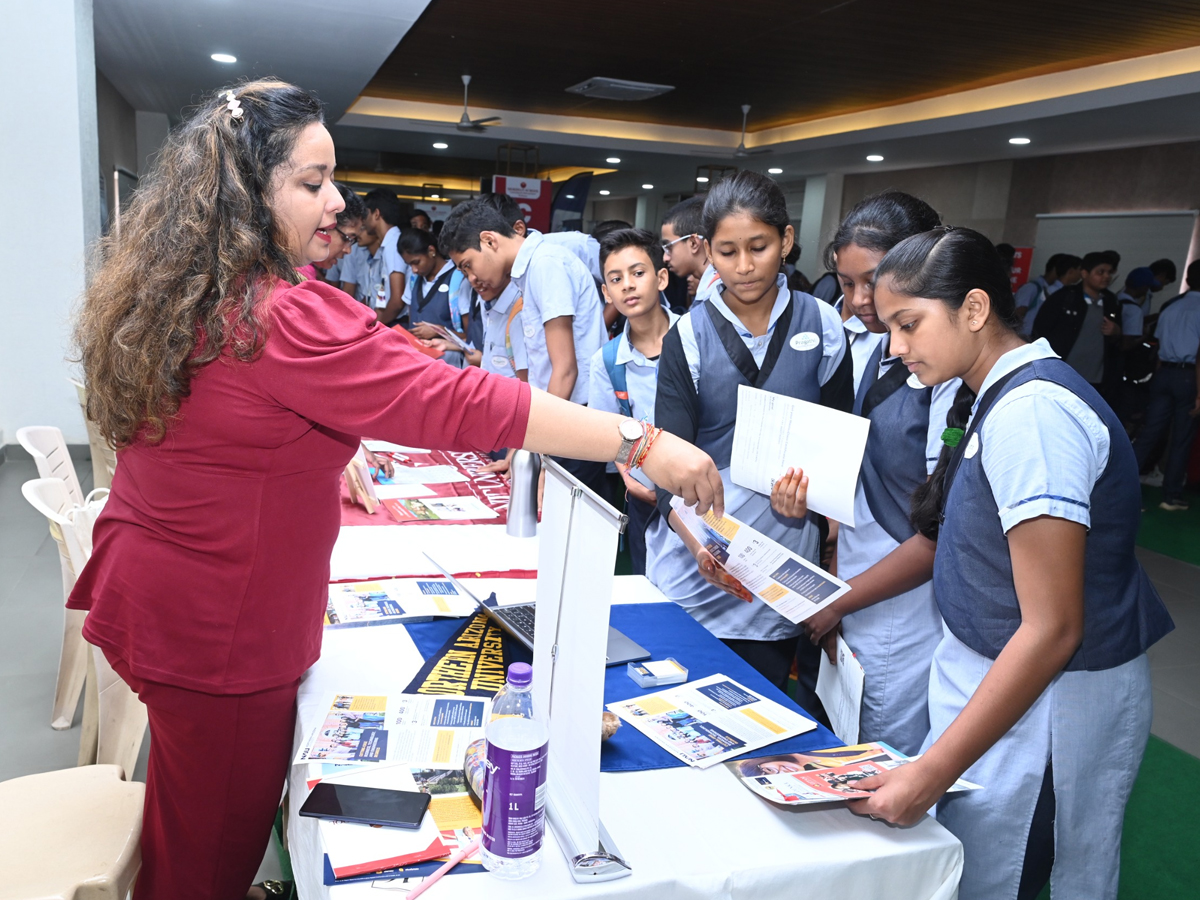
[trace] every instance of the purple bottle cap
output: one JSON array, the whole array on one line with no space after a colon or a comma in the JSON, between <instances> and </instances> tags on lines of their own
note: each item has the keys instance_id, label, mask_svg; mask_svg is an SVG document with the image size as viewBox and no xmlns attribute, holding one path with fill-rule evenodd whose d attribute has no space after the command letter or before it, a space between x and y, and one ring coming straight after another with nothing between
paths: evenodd
<instances>
[{"instance_id":1,"label":"purple bottle cap","mask_svg":"<svg viewBox=\"0 0 1200 900\"><path fill-rule=\"evenodd\" d=\"M522 662L517 662L510 665L507 672L507 679L509 683L518 686L526 686L532 683L532 668L530 664Z\"/></svg>"}]
</instances>

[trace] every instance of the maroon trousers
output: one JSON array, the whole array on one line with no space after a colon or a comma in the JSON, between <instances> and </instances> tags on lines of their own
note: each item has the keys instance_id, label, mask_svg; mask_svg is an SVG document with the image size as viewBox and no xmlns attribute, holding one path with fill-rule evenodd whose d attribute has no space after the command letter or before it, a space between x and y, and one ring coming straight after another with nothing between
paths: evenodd
<instances>
[{"instance_id":1,"label":"maroon trousers","mask_svg":"<svg viewBox=\"0 0 1200 900\"><path fill-rule=\"evenodd\" d=\"M118 673L135 690L148 709L151 739L141 845L143 860L133 900L243 900L262 861L288 773L296 712L295 703L299 682L240 696L208 694L132 677L121 660L110 660Z\"/></svg>"}]
</instances>

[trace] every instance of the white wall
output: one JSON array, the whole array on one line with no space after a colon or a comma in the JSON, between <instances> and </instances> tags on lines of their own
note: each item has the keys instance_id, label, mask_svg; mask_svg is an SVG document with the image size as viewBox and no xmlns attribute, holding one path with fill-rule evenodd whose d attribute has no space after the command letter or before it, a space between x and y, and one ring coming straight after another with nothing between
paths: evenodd
<instances>
[{"instance_id":1,"label":"white wall","mask_svg":"<svg viewBox=\"0 0 1200 900\"><path fill-rule=\"evenodd\" d=\"M98 235L100 215L92 0L45 0L32 11L7 16L0 32L0 84L6 85L0 108L0 172L4 172L3 204L13 221L53 223L25 235L0 287L0 432L7 443L15 443L16 428L31 424L57 425L71 444L87 444L86 432L74 391L66 380L71 370L64 358L68 352L71 312L84 287L85 251Z\"/></svg>"}]
</instances>

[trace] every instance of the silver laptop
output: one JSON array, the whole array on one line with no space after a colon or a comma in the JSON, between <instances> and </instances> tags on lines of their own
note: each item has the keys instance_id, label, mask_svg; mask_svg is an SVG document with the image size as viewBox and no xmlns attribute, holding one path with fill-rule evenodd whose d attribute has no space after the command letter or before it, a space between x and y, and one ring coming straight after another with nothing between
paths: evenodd
<instances>
[{"instance_id":1,"label":"silver laptop","mask_svg":"<svg viewBox=\"0 0 1200 900\"><path fill-rule=\"evenodd\" d=\"M503 630L513 637L532 653L534 649L535 617L536 603L492 607L485 604L460 581L425 552L426 558L461 592L470 599ZM606 654L606 666L612 666L651 658L651 653L618 630L609 626Z\"/></svg>"}]
</instances>

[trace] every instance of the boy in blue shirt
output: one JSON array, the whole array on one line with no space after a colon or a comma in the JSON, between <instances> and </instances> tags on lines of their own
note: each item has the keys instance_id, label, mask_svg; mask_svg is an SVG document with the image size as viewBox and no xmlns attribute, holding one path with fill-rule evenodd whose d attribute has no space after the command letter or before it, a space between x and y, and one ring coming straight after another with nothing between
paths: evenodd
<instances>
[{"instance_id":1,"label":"boy in blue shirt","mask_svg":"<svg viewBox=\"0 0 1200 900\"><path fill-rule=\"evenodd\" d=\"M668 275L660 242L646 230L629 228L611 232L600 241L600 262L606 303L627 318L622 333L596 352L591 359L588 406L653 423L657 386L657 366L664 336L678 318L662 301L661 291L667 286ZM617 466L626 486L629 522L626 532L629 541L633 574L645 574L646 530L656 510L657 495L653 484L639 471Z\"/></svg>"}]
</instances>

